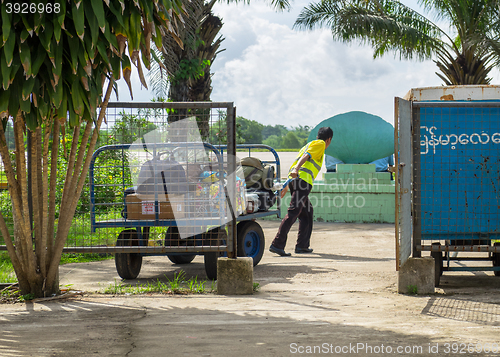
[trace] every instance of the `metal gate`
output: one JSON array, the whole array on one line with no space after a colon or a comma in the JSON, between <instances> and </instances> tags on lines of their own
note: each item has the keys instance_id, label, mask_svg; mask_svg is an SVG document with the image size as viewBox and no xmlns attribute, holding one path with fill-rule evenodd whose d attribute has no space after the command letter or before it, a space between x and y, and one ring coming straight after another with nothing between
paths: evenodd
<instances>
[{"instance_id":1,"label":"metal gate","mask_svg":"<svg viewBox=\"0 0 500 357\"><path fill-rule=\"evenodd\" d=\"M411 169L412 165L411 124L411 102L399 98L395 98L395 138L396 188L396 210L395 214L396 232L396 255L397 271L402 266L411 255L412 247L411 230L412 232L411 207Z\"/></svg>"},{"instance_id":2,"label":"metal gate","mask_svg":"<svg viewBox=\"0 0 500 357\"><path fill-rule=\"evenodd\" d=\"M238 210L237 201L235 123L235 108L232 103L214 103L210 102L178 103L149 102L145 103L109 103L91 164L89 179L82 192L64 252L124 253L199 252L216 252L236 257L235 224L231 211ZM150 200L131 200L127 190L138 185L137 178L142 166L160 155L179 164L185 175L180 182L169 182L172 187L182 184L186 187L181 191L171 190L167 196L165 182L161 182L160 169L155 175L151 187L165 187L162 200L158 190L144 193L143 197L150 196ZM200 244L188 243L185 236L195 224L201 227L191 235L208 232ZM212 176L203 182L198 177L205 168ZM62 141L62 147L67 148L74 140L66 135ZM179 229L167 231L173 222L178 223ZM139 243L145 235L149 243L145 246ZM217 147L222 145L227 154L223 156ZM183 237L181 225L187 229ZM197 212L197 221L191 220ZM129 208L128 217L123 213ZM198 204L196 212L193 201ZM192 187L195 181L198 187Z\"/></svg>"},{"instance_id":3,"label":"metal gate","mask_svg":"<svg viewBox=\"0 0 500 357\"><path fill-rule=\"evenodd\" d=\"M411 159L411 209L405 208L400 210L399 228L400 240L400 264L409 252L402 254L402 247L408 244L408 231L412 229L413 257L420 257L422 251L430 251L436 262L436 286L443 271L494 271L497 276L500 272L500 249L497 245L500 240L500 101L489 98L476 98L474 89L468 88L467 97L461 98L459 89L452 95L433 99L408 101L397 99L399 135L400 165L404 165L401 173L408 164L406 160ZM456 261L492 261L493 265L457 264ZM399 181L399 192L409 189L402 181L405 177L403 172ZM411 126L411 139L405 127L407 121ZM480 87L478 93L484 93L485 89ZM399 195L402 209L403 196ZM410 146L411 156L406 155Z\"/></svg>"}]
</instances>

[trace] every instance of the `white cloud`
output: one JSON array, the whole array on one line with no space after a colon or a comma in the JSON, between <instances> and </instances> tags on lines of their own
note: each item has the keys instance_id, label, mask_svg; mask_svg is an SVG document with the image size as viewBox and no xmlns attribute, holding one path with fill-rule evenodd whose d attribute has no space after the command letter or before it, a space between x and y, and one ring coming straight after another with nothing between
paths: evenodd
<instances>
[{"instance_id":1,"label":"white cloud","mask_svg":"<svg viewBox=\"0 0 500 357\"><path fill-rule=\"evenodd\" d=\"M366 46L334 42L328 30L304 31L291 30L300 10L310 2L302 0L293 4L294 8L291 12L276 13L264 3L252 0L252 5L220 3L215 6L214 13L222 17L224 23L221 33L225 38L220 48L227 48L218 55L212 66L213 78L212 101L231 101L235 103L238 115L267 124L282 124L288 126L306 125L315 126L322 120L337 114L355 110L359 110L380 116L388 122L393 122L394 96L403 96L412 88L441 85L441 81L435 74L437 68L432 61L423 62L400 60L390 55L373 60L372 49ZM154 95L142 88L135 72L132 77L134 96L134 101L149 101ZM125 82L121 79L120 90L120 101L131 101ZM499 75L495 70L493 83L498 83ZM416 2L412 0L407 3L416 8Z\"/></svg>"},{"instance_id":2,"label":"white cloud","mask_svg":"<svg viewBox=\"0 0 500 357\"><path fill-rule=\"evenodd\" d=\"M236 6L226 5L223 9L225 22L222 32L235 30L229 40L222 43L228 47L234 42L249 44L236 58L217 58L214 63L213 91L212 101L234 101L238 115L267 124L283 124L288 126L305 125L314 125L331 116L353 110L361 110L380 116L393 123L393 108L394 96L403 96L412 87L438 85L440 81L434 73L434 65L431 61L422 63L397 60L389 57L373 60L371 48L334 42L328 30L305 31L291 30L291 24L279 24L262 17L262 10L254 12L248 10L255 5L235 12ZM296 14L288 14L293 24Z\"/></svg>"}]
</instances>

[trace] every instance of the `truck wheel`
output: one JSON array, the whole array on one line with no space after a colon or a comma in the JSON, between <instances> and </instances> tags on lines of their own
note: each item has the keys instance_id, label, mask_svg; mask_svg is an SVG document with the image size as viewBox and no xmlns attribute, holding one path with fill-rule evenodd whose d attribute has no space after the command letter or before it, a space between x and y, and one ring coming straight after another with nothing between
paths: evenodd
<instances>
[{"instance_id":1,"label":"truck wheel","mask_svg":"<svg viewBox=\"0 0 500 357\"><path fill-rule=\"evenodd\" d=\"M122 279L135 279L139 274L141 269L142 263L142 255L138 253L115 253L115 263L118 274ZM116 246L139 246L139 237L136 230L132 229L127 229L120 233L117 239Z\"/></svg>"},{"instance_id":2,"label":"truck wheel","mask_svg":"<svg viewBox=\"0 0 500 357\"><path fill-rule=\"evenodd\" d=\"M431 255L434 259L435 265L435 287L438 287L440 282L440 278L442 274L443 270L443 254L440 250L439 252L431 251ZM435 245L439 246L442 244L438 243L432 243L432 245Z\"/></svg>"},{"instance_id":3,"label":"truck wheel","mask_svg":"<svg viewBox=\"0 0 500 357\"><path fill-rule=\"evenodd\" d=\"M493 266L496 267L500 266L500 253L493 253L492 256ZM494 271L494 275L496 276L500 276L500 271ZM500 246L500 243L495 241L494 246Z\"/></svg>"},{"instance_id":4,"label":"truck wheel","mask_svg":"<svg viewBox=\"0 0 500 357\"><path fill-rule=\"evenodd\" d=\"M196 255L189 255L185 254L187 255L168 255L169 260L173 263L176 264L188 264L193 261Z\"/></svg>"},{"instance_id":5,"label":"truck wheel","mask_svg":"<svg viewBox=\"0 0 500 357\"><path fill-rule=\"evenodd\" d=\"M251 257L253 260L253 266L256 266L260 261L264 253L265 239L263 231L261 227L257 222L251 221L244 221L237 224L237 255L240 257Z\"/></svg>"},{"instance_id":6,"label":"truck wheel","mask_svg":"<svg viewBox=\"0 0 500 357\"><path fill-rule=\"evenodd\" d=\"M205 252L204 255L204 260L206 275L209 280L217 280L217 261L219 257L226 255L226 252ZM219 245L225 243L227 240L227 233L224 229L219 227L212 230L205 234L208 238L205 239L212 245ZM219 237L214 240L214 236Z\"/></svg>"},{"instance_id":7,"label":"truck wheel","mask_svg":"<svg viewBox=\"0 0 500 357\"><path fill-rule=\"evenodd\" d=\"M175 246L179 245L180 237L178 227L168 227L165 238L165 246ZM183 255L167 255L170 261L175 264L188 264L194 259L196 255L192 254L187 254Z\"/></svg>"}]
</instances>

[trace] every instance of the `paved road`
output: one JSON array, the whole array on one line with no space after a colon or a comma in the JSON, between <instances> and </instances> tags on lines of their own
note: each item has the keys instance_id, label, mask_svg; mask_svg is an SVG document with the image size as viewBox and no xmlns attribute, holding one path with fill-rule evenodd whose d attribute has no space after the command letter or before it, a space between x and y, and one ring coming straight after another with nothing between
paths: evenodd
<instances>
[{"instance_id":1,"label":"paved road","mask_svg":"<svg viewBox=\"0 0 500 357\"><path fill-rule=\"evenodd\" d=\"M491 346L498 351L500 328L500 280L488 272L444 274L438 294L427 296L397 295L394 253L394 226L387 224L316 223L312 240L313 254L281 258L266 251L261 262L254 270L254 281L260 283L261 291L251 296L186 295L108 296L91 294L68 301L7 305L0 305L0 356L263 356L324 355L359 356L417 356L500 355L491 353L469 353L467 349ZM61 282L89 292L103 289L119 280L112 261L65 265L60 269ZM131 283L171 279L181 267L172 265L166 257L151 257L146 259L138 280ZM204 278L203 259L199 256L190 264L182 267L188 277L195 276ZM268 245L277 229L278 222L262 221ZM293 250L295 230L291 234L286 250Z\"/></svg>"}]
</instances>

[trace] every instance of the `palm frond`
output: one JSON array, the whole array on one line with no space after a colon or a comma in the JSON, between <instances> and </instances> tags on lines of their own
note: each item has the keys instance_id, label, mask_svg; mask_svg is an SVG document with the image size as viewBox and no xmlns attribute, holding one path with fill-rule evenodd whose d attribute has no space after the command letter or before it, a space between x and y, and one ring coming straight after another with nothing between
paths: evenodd
<instances>
[{"instance_id":1,"label":"palm frond","mask_svg":"<svg viewBox=\"0 0 500 357\"><path fill-rule=\"evenodd\" d=\"M291 2L288 0L270 0L265 2L274 10L279 12L284 11L289 11L291 8ZM234 3L243 3L247 5L250 5L250 0L227 0L227 4Z\"/></svg>"},{"instance_id":2,"label":"palm frond","mask_svg":"<svg viewBox=\"0 0 500 357\"><path fill-rule=\"evenodd\" d=\"M438 76L447 84L480 84L489 83L488 73L496 66L500 65L500 0L419 0L420 4L434 15L435 19L448 21L452 30L451 36L434 22L396 0L323 0L310 4L302 10L294 24L294 28L310 30L316 28L328 28L332 33L334 40L345 42L357 42L370 45L374 50L373 56L375 58L391 52L403 59L416 59L420 60L436 58L435 62L441 72Z\"/></svg>"},{"instance_id":3,"label":"palm frond","mask_svg":"<svg viewBox=\"0 0 500 357\"><path fill-rule=\"evenodd\" d=\"M151 63L151 68L148 73L148 77L151 89L154 93L156 98L165 98L168 96L169 80L165 67L163 64L163 53L155 46L153 46L151 53L154 59Z\"/></svg>"},{"instance_id":4,"label":"palm frond","mask_svg":"<svg viewBox=\"0 0 500 357\"><path fill-rule=\"evenodd\" d=\"M415 57L421 60L430 58L434 50L442 45L442 33L441 29L418 13L397 1L386 0L376 1L324 1L310 5L303 9L293 27L304 29L310 29L324 27L329 28L332 32L334 39L345 42L357 41L369 44L375 49L373 57L378 57L390 52L394 52L402 58L409 59Z\"/></svg>"}]
</instances>

